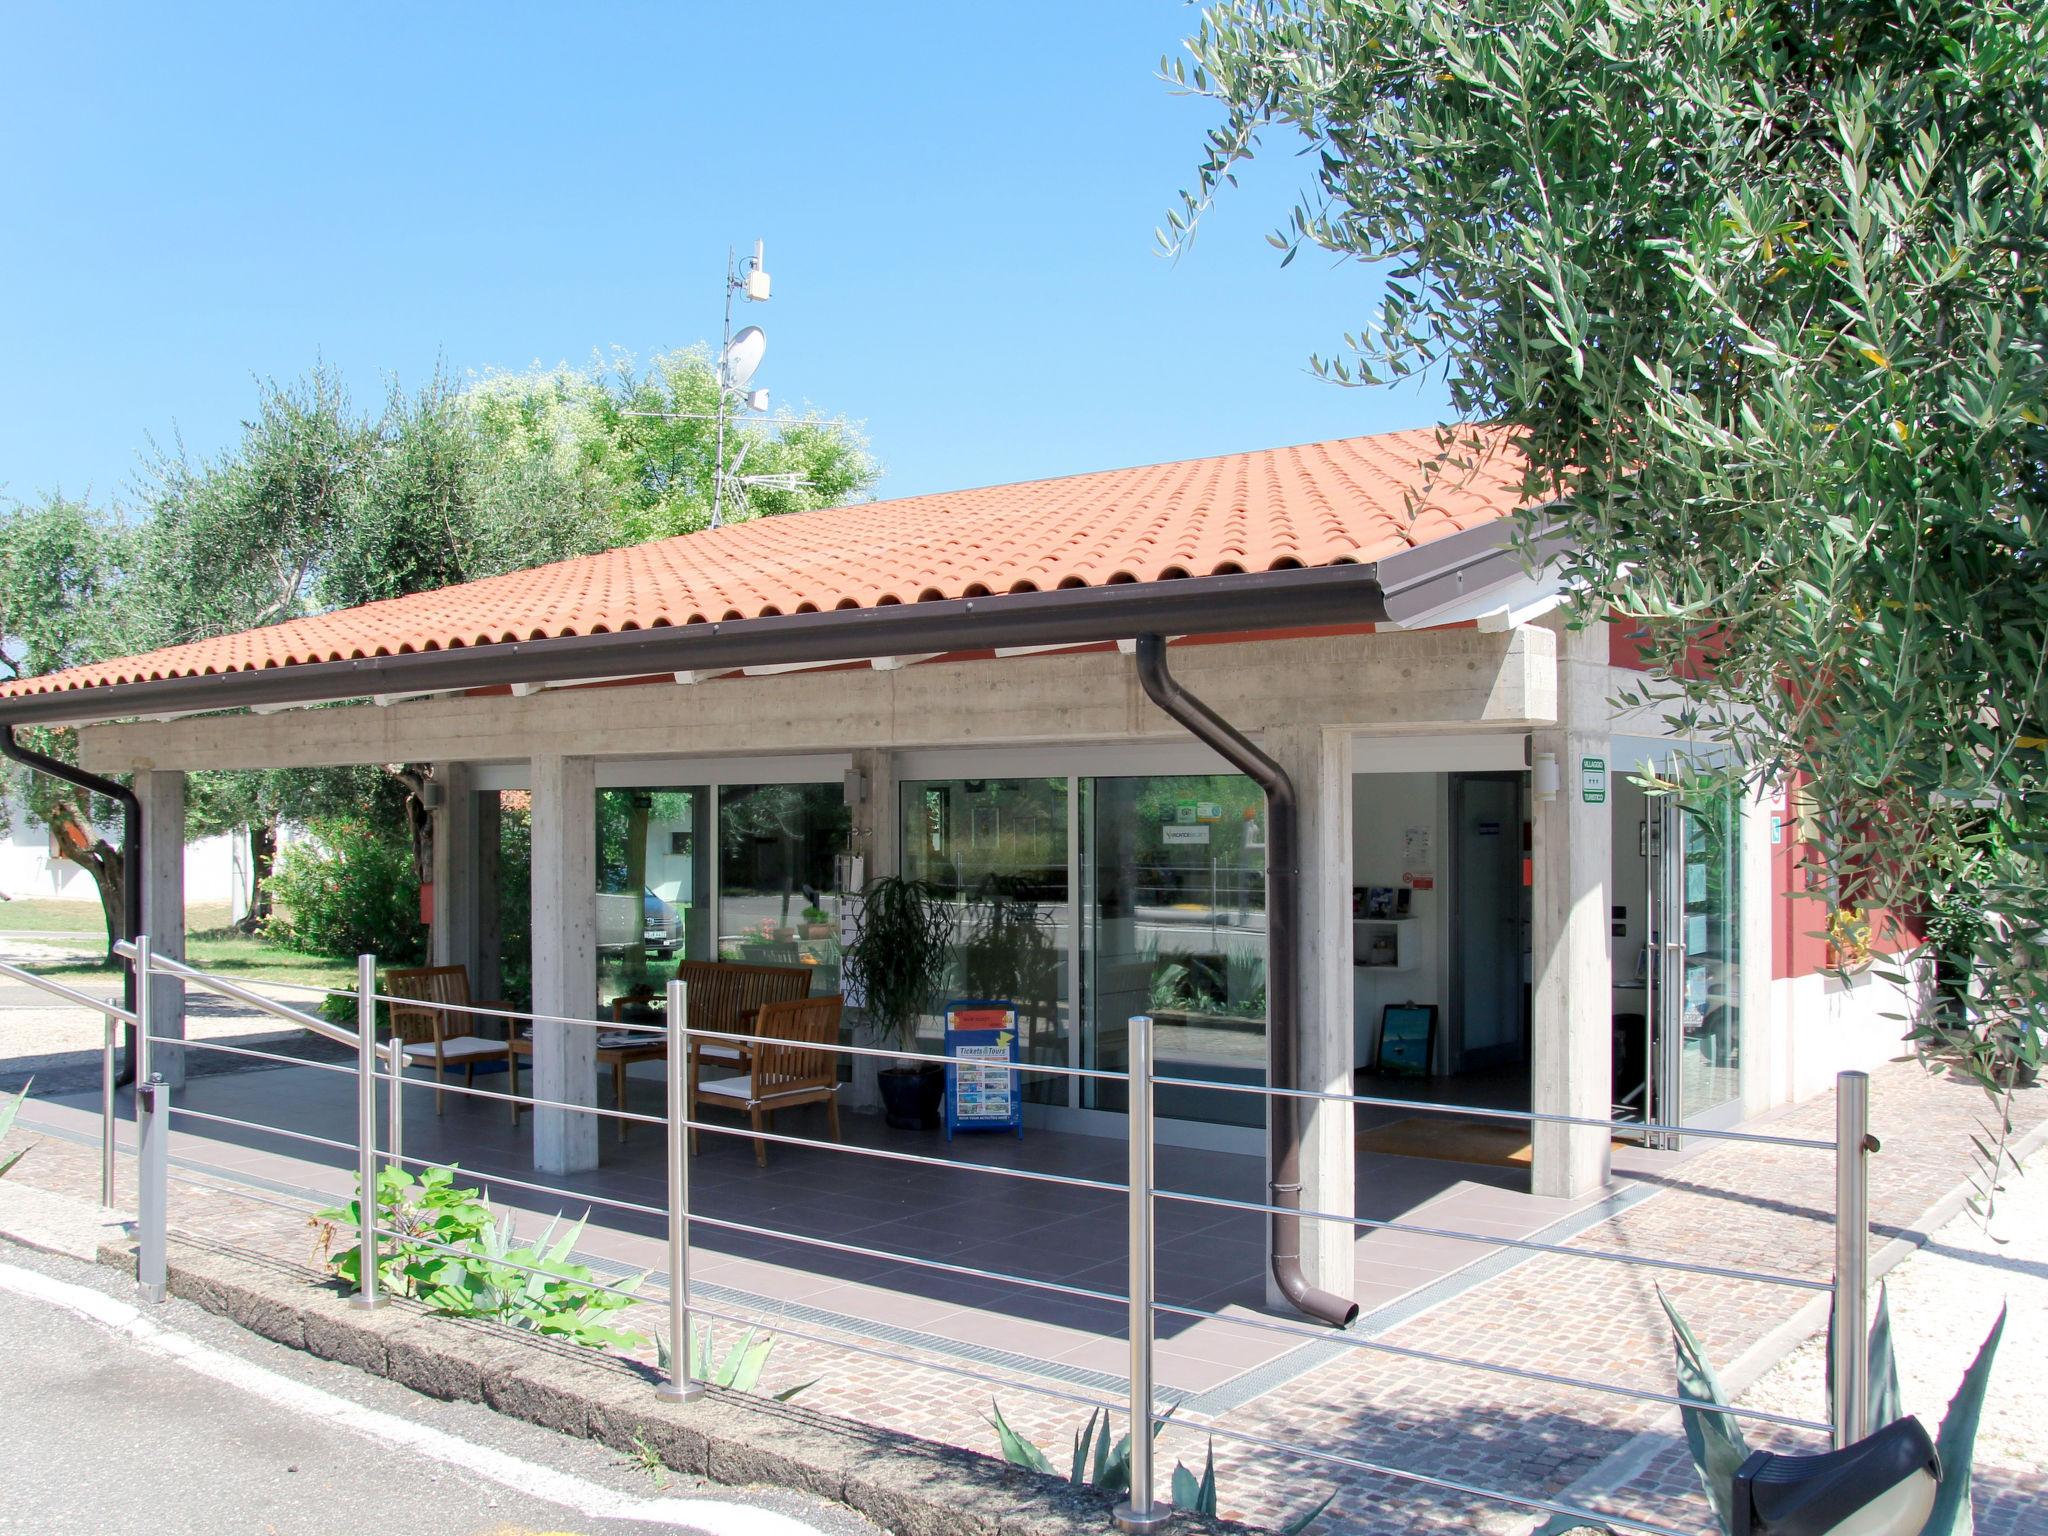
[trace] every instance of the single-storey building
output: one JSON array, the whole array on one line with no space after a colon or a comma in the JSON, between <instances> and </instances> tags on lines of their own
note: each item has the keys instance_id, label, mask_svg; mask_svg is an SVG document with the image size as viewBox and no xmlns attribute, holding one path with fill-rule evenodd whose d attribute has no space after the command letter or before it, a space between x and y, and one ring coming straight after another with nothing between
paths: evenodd
<instances>
[{"instance_id":1,"label":"single-storey building","mask_svg":"<svg viewBox=\"0 0 2048 1536\"><path fill-rule=\"evenodd\" d=\"M860 881L891 871L923 876L968 902L990 876L1037 909L1051 956L1039 999L1026 1000L1028 1060L1119 1070L1132 1014L1156 1017L1160 1073L1179 1079L1362 1091L1604 1119L1614 1110L1673 1123L1722 1125L1825 1087L1835 1070L1890 1055L1901 1032L1881 983L1824 975L1813 903L1793 900L1795 808L1763 789L1693 814L1638 789L1632 775L1695 749L1663 715L1615 706L1633 654L1620 625L1566 625L1554 576L1528 569L1509 536L1523 481L1506 437L1478 465L1430 474L1438 440L1424 430L858 505L751 521L0 687L0 725L77 724L84 770L133 776L144 845L144 927L165 952L178 947L184 775L195 770L384 763L431 765L433 958L487 978L499 963L489 869L503 795L531 803L532 998L536 1013L592 1018L653 955L801 960L835 990L836 918ZM1174 1086L1159 1092L1162 1137L1199 1145L1270 1149L1274 1205L1352 1209L1351 1106ZM1275 1287L1305 1310L1328 1316L1350 1282L1349 1232L1275 1220ZM1535 1126L1533 1191L1575 1197L1605 1182L1611 1138L1597 1126ZM1123 1120L1116 1084L1051 1075L1031 1082L1031 1124L1116 1137ZM567 1104L598 1102L592 1031L543 1022L535 1028L535 1093ZM557 1173L595 1166L605 1150L593 1118L545 1108L534 1117L534 1164Z\"/></svg>"}]
</instances>

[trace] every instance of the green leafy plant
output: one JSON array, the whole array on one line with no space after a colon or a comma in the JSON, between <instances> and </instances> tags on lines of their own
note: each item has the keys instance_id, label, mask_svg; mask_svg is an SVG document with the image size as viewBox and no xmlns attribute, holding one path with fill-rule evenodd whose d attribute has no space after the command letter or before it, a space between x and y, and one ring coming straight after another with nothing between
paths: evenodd
<instances>
[{"instance_id":1,"label":"green leafy plant","mask_svg":"<svg viewBox=\"0 0 2048 1536\"><path fill-rule=\"evenodd\" d=\"M570 1258L585 1226L580 1220L564 1232L560 1217L551 1218L535 1240L520 1241L512 1215L495 1218L479 1190L454 1184L454 1169L434 1167L417 1179L402 1169L386 1168L379 1175L377 1225L392 1236L380 1239L379 1277L390 1292L418 1300L443 1315L479 1318L592 1347L630 1349L646 1345L646 1336L614 1326L612 1316L632 1304L639 1278L611 1286L601 1285L591 1270ZM330 1257L327 1264L346 1282L360 1282L360 1243ZM314 1221L355 1228L360 1220L358 1200L319 1212Z\"/></svg>"},{"instance_id":2,"label":"green leafy plant","mask_svg":"<svg viewBox=\"0 0 2048 1536\"><path fill-rule=\"evenodd\" d=\"M28 1095L33 1080L32 1077L10 1101L0 1102L0 1142L4 1140L11 1131L17 1116ZM21 1159L29 1148L24 1147L17 1150L0 1162L0 1177L4 1177Z\"/></svg>"},{"instance_id":3,"label":"green leafy plant","mask_svg":"<svg viewBox=\"0 0 2048 1536\"><path fill-rule=\"evenodd\" d=\"M1066 1478L1071 1486L1112 1494L1127 1493L1130 1485L1130 1438L1128 1433L1111 1442L1112 1423L1108 1413L1096 1409L1085 1424L1074 1432ZM1209 1442L1204 1471L1199 1478L1177 1462L1171 1482L1173 1505L1184 1510L1213 1517L1218 1513L1213 1438ZM1011 1464L1050 1475L1061 1475L1044 1451L1010 1425L995 1402L986 1421L995 1430L1002 1456ZM1286 1536L1301 1536L1324 1512L1335 1497L1333 1492L1310 1510L1277 1527ZM1168 1413L1152 1428L1155 1439L1163 1431Z\"/></svg>"},{"instance_id":4,"label":"green leafy plant","mask_svg":"<svg viewBox=\"0 0 2048 1536\"><path fill-rule=\"evenodd\" d=\"M669 1470L659 1453L648 1442L643 1431L635 1431L630 1440L632 1463L648 1475L656 1491L661 1492L666 1490Z\"/></svg>"},{"instance_id":5,"label":"green leafy plant","mask_svg":"<svg viewBox=\"0 0 2048 1536\"><path fill-rule=\"evenodd\" d=\"M907 1051L914 1043L917 1022L947 980L954 915L940 890L926 882L889 875L871 881L860 895L854 939L842 956L842 975L848 988L859 996L866 1020L876 1039L892 1040Z\"/></svg>"},{"instance_id":6,"label":"green leafy plant","mask_svg":"<svg viewBox=\"0 0 2048 1536\"><path fill-rule=\"evenodd\" d=\"M722 1359L716 1358L712 1328L708 1323L697 1325L692 1332L689 1375L695 1381L739 1392L754 1393L777 1340L751 1326L727 1349ZM776 1401L789 1402L817 1383L817 1377L769 1395ZM657 1355L659 1367L666 1372L671 1366L672 1348L667 1336L657 1336Z\"/></svg>"},{"instance_id":7,"label":"green leafy plant","mask_svg":"<svg viewBox=\"0 0 2048 1536\"><path fill-rule=\"evenodd\" d=\"M372 952L389 963L410 964L423 956L425 930L419 919L418 880L411 849L404 840L358 820L318 823L312 839L291 843L278 853L270 884L277 912L265 932L279 943L311 953L346 956Z\"/></svg>"},{"instance_id":8,"label":"green leafy plant","mask_svg":"<svg viewBox=\"0 0 2048 1536\"><path fill-rule=\"evenodd\" d=\"M969 900L966 929L958 948L961 993L970 998L1009 1000L1029 1011L1046 1007L1058 993L1058 952L1038 904L1025 894L1017 877L991 873L976 887Z\"/></svg>"}]
</instances>

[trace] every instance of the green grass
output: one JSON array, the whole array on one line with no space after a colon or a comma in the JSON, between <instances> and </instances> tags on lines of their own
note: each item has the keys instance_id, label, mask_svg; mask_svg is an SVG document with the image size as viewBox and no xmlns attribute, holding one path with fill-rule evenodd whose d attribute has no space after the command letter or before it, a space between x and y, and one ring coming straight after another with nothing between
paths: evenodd
<instances>
[{"instance_id":1,"label":"green grass","mask_svg":"<svg viewBox=\"0 0 2048 1536\"><path fill-rule=\"evenodd\" d=\"M187 936L186 964L235 979L263 982L293 982L352 990L356 979L353 961L299 953L256 938L217 931ZM122 966L91 960L23 964L22 968L50 978L75 982L121 975Z\"/></svg>"},{"instance_id":2,"label":"green grass","mask_svg":"<svg viewBox=\"0 0 2048 1536\"><path fill-rule=\"evenodd\" d=\"M106 929L98 900L71 901L40 898L18 898L0 903L0 932L55 932L80 935L104 944ZM188 932L205 932L230 926L230 909L224 902L190 905L187 914Z\"/></svg>"}]
</instances>

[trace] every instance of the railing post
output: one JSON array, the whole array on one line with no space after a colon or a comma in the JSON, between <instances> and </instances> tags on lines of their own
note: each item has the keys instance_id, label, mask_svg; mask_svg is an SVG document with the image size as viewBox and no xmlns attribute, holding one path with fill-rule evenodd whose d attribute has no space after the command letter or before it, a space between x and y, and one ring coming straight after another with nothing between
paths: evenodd
<instances>
[{"instance_id":1,"label":"railing post","mask_svg":"<svg viewBox=\"0 0 2048 1536\"><path fill-rule=\"evenodd\" d=\"M404 1042L394 1033L386 1045L388 1081L387 1118L387 1154L389 1166L403 1170L403 1087L407 1061L404 1052ZM510 1090L516 1092L516 1083Z\"/></svg>"},{"instance_id":2,"label":"railing post","mask_svg":"<svg viewBox=\"0 0 2048 1536\"><path fill-rule=\"evenodd\" d=\"M659 1397L677 1401L695 1401L704 1395L703 1384L692 1378L690 1366L691 1328L689 1300L690 1208L687 1119L690 1034L687 1013L687 985L678 979L669 980L666 990L666 1058L668 1215L669 1359L667 1379L657 1388Z\"/></svg>"},{"instance_id":3,"label":"railing post","mask_svg":"<svg viewBox=\"0 0 2048 1536\"><path fill-rule=\"evenodd\" d=\"M134 941L135 1006L137 1015L135 1100L138 1144L137 1235L138 1246L137 1289L139 1298L150 1304L162 1303L167 1291L167 1153L170 1088L154 1070L151 1028L152 955L147 935L137 935Z\"/></svg>"},{"instance_id":4,"label":"railing post","mask_svg":"<svg viewBox=\"0 0 2048 1536\"><path fill-rule=\"evenodd\" d=\"M1130 1481L1128 1500L1115 1508L1114 1521L1121 1531L1139 1533L1158 1531L1174 1511L1154 1501L1153 1366L1154 1241L1153 1211L1153 1019L1142 1015L1130 1017L1128 1029L1128 1292Z\"/></svg>"},{"instance_id":5,"label":"railing post","mask_svg":"<svg viewBox=\"0 0 2048 1536\"><path fill-rule=\"evenodd\" d=\"M133 940L134 956L132 968L135 981L134 1000L136 1027L133 1067L138 1100L138 1128L140 1117L140 1088L150 1079L152 1066L151 1023L151 999L152 977L151 954L147 935L136 935Z\"/></svg>"},{"instance_id":6,"label":"railing post","mask_svg":"<svg viewBox=\"0 0 2048 1536\"><path fill-rule=\"evenodd\" d=\"M1865 1072L1848 1071L1837 1075L1836 1124L1836 1246L1832 1324L1833 1394L1830 1410L1836 1448L1855 1444L1869 1435L1868 1314L1869 1199L1868 1159L1876 1144L1869 1134L1869 1078Z\"/></svg>"},{"instance_id":7,"label":"railing post","mask_svg":"<svg viewBox=\"0 0 2048 1536\"><path fill-rule=\"evenodd\" d=\"M376 955L367 953L357 956L357 1062L358 1242L358 1290L353 1304L370 1309L380 1305L379 1284L380 1253L377 1233L378 1201L377 1095L378 1057L376 1038Z\"/></svg>"},{"instance_id":8,"label":"railing post","mask_svg":"<svg viewBox=\"0 0 2048 1536\"><path fill-rule=\"evenodd\" d=\"M116 1188L117 1110L116 1078L117 1072L117 1020L111 1012L103 1016L102 1089L101 1097L102 1123L101 1203L103 1208L110 1209L114 1206Z\"/></svg>"}]
</instances>

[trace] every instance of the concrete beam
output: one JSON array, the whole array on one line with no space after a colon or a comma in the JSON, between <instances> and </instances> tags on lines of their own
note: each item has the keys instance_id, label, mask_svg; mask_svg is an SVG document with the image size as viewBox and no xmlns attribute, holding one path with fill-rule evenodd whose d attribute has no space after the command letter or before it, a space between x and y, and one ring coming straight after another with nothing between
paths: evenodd
<instances>
[{"instance_id":1,"label":"concrete beam","mask_svg":"<svg viewBox=\"0 0 2048 1536\"><path fill-rule=\"evenodd\" d=\"M1300 1087L1349 1094L1353 1088L1352 805L1349 734L1311 727L1290 727L1267 732L1263 747L1292 778L1296 791L1302 852L1300 875L1303 920L1293 940L1302 984L1300 1027ZM1353 1105L1297 1101L1303 1136L1303 1208L1334 1213L1353 1212L1355 1196ZM1303 1270L1311 1284L1348 1299L1355 1292L1354 1229L1331 1222L1303 1220L1301 1233ZM1268 1305L1286 1306L1268 1273Z\"/></svg>"},{"instance_id":2,"label":"concrete beam","mask_svg":"<svg viewBox=\"0 0 2048 1536\"><path fill-rule=\"evenodd\" d=\"M474 990L480 974L478 906L478 803L472 768L464 762L435 763L432 778L442 791L442 802L431 812L432 844L433 921L430 933L430 964L466 966Z\"/></svg>"},{"instance_id":3,"label":"concrete beam","mask_svg":"<svg viewBox=\"0 0 2048 1536\"><path fill-rule=\"evenodd\" d=\"M1559 628L1559 724L1534 734L1533 751L1556 758L1559 783L1556 798L1534 801L1532 836L1533 876L1531 954L1534 968L1531 1085L1533 1110L1605 1120L1612 1109L1612 971L1608 921L1612 858L1612 758L1605 630L1598 626L1575 632ZM1609 1176L1611 1136L1599 1128L1537 1123L1533 1129L1532 1192L1541 1195L1574 1199L1604 1186ZM1600 802L1588 803L1582 779L1586 759L1598 759L1607 769L1610 793Z\"/></svg>"},{"instance_id":4,"label":"concrete beam","mask_svg":"<svg viewBox=\"0 0 2048 1536\"><path fill-rule=\"evenodd\" d=\"M596 1005L595 836L595 775L593 758L547 755L531 759L532 833L531 881L534 1013L569 1019L592 1019ZM532 1065L534 1097L575 1105L596 1104L595 1027L541 1021L534 1024ZM598 1166L599 1122L594 1115L563 1109L537 1108L534 1113L534 1160L537 1170L552 1173L583 1171Z\"/></svg>"},{"instance_id":5,"label":"concrete beam","mask_svg":"<svg viewBox=\"0 0 2048 1536\"><path fill-rule=\"evenodd\" d=\"M185 957L185 907L186 777L179 771L155 771L135 775L133 787L142 809L143 867L143 930L153 953L182 961ZM185 1038L185 988L182 982L161 972L152 978L148 1025L152 1068L176 1090L185 1082L185 1052L179 1047L155 1042Z\"/></svg>"},{"instance_id":6,"label":"concrete beam","mask_svg":"<svg viewBox=\"0 0 2048 1536\"><path fill-rule=\"evenodd\" d=\"M636 688L549 689L532 694L449 697L381 711L367 706L84 728L80 761L99 773L161 768L266 768L413 761L509 762L527 759L538 746L627 757L848 750L849 743L887 749L1180 738L1180 729L1145 701L1124 655L1102 651L922 665L882 671L866 668L712 680L680 689L667 679ZM1240 727L1252 731L1293 724L1387 731L1523 729L1555 722L1555 637L1535 626L1497 634L1464 629L1177 646L1175 675Z\"/></svg>"}]
</instances>

